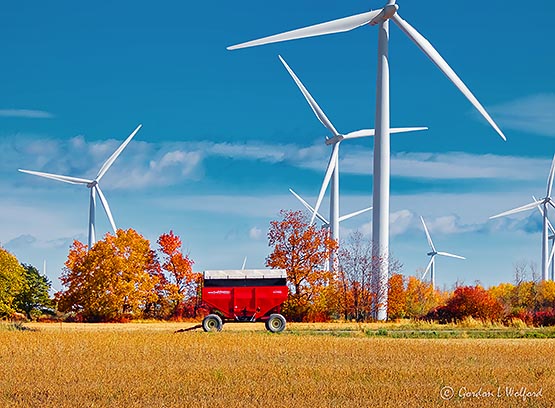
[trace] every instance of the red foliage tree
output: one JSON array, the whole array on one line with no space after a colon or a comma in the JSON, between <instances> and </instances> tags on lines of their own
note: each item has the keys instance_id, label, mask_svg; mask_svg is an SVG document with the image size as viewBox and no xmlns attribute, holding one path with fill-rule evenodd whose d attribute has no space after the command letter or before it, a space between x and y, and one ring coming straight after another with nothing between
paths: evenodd
<instances>
[{"instance_id":1,"label":"red foliage tree","mask_svg":"<svg viewBox=\"0 0 555 408\"><path fill-rule=\"evenodd\" d=\"M167 300L170 304L172 309L171 313L173 319L180 319L184 317L192 317L196 314L197 300L197 290L201 275L198 273L194 273L192 267L194 263L188 255L184 255L181 249L182 243L180 238L171 231L169 233L161 235L158 240L159 248L162 258L161 269L166 272L166 278L163 283L163 288L166 292Z\"/></svg>"},{"instance_id":2,"label":"red foliage tree","mask_svg":"<svg viewBox=\"0 0 555 408\"><path fill-rule=\"evenodd\" d=\"M330 286L333 286L334 276L330 271L325 270L324 266L330 255L337 247L337 242L330 237L328 231L323 228L319 229L315 226L310 224L302 212L281 210L282 220L271 222L268 234L269 245L275 248L266 260L266 265L272 268L286 269L290 292L288 300L284 306L284 315L293 320L300 321L306 318L312 307L321 310L328 309L321 304L330 302Z\"/></svg>"},{"instance_id":3,"label":"red foliage tree","mask_svg":"<svg viewBox=\"0 0 555 408\"><path fill-rule=\"evenodd\" d=\"M479 285L474 286L463 286L456 288L453 294L448 300L446 305L438 308L431 312L427 317L444 322L458 322L468 317L484 321L499 321L503 316L503 307L489 292Z\"/></svg>"}]
</instances>

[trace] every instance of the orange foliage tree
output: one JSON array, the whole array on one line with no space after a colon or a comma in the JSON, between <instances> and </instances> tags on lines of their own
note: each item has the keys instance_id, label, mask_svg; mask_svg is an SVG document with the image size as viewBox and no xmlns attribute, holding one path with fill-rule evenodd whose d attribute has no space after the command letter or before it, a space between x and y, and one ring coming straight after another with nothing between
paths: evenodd
<instances>
[{"instance_id":1,"label":"orange foliage tree","mask_svg":"<svg viewBox=\"0 0 555 408\"><path fill-rule=\"evenodd\" d=\"M299 211L288 211L282 210L280 213L283 219L271 222L268 234L269 245L274 247L273 251L266 259L267 267L285 269L290 290L289 298L284 305L283 311L290 320L301 321L308 318L310 313L315 314L323 313L328 314L331 309L329 305L335 297L330 290L335 278L332 272L325 270L324 266L332 251L337 250L337 242L330 237L328 231L323 228L318 229L315 225L310 225L305 215ZM323 320L325 316L319 316L317 320Z\"/></svg>"},{"instance_id":2,"label":"orange foliage tree","mask_svg":"<svg viewBox=\"0 0 555 408\"><path fill-rule=\"evenodd\" d=\"M166 302L170 308L170 312L172 319L180 319L184 317L194 317L198 303L198 299L197 292L201 276L201 273L194 273L192 267L194 263L188 255L184 255L181 249L182 243L180 238L171 231L169 233L161 235L158 240L159 250L162 257L161 269L167 273L162 283L164 291L166 295Z\"/></svg>"},{"instance_id":3,"label":"orange foliage tree","mask_svg":"<svg viewBox=\"0 0 555 408\"><path fill-rule=\"evenodd\" d=\"M394 273L389 277L387 312L388 320L393 320L402 318L406 316L406 312L407 294L405 288L405 279L403 275L398 273Z\"/></svg>"},{"instance_id":4,"label":"orange foliage tree","mask_svg":"<svg viewBox=\"0 0 555 408\"><path fill-rule=\"evenodd\" d=\"M106 234L105 239L97 242L88 252L86 246L78 241L74 241L69 253L61 279L62 285L67 288L56 295L59 310L63 312L73 312L85 321L120 321L132 318L141 318L152 310L157 300L156 287L162 278L155 252L151 250L149 241L132 229L127 230L118 230L116 236Z\"/></svg>"}]
</instances>

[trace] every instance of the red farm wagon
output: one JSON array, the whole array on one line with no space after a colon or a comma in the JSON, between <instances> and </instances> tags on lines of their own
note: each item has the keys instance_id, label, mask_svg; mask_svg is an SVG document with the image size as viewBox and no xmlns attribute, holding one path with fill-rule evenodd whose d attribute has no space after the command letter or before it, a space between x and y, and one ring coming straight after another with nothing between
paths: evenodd
<instances>
[{"instance_id":1,"label":"red farm wagon","mask_svg":"<svg viewBox=\"0 0 555 408\"><path fill-rule=\"evenodd\" d=\"M271 270L216 270L204 271L204 275L202 291L202 301L212 312L203 319L202 326L205 331L221 331L225 322L250 322L261 321L265 322L266 329L272 332L282 332L285 328L286 320L280 313L281 306L288 296L288 289L286 283L286 271L279 269Z\"/></svg>"}]
</instances>

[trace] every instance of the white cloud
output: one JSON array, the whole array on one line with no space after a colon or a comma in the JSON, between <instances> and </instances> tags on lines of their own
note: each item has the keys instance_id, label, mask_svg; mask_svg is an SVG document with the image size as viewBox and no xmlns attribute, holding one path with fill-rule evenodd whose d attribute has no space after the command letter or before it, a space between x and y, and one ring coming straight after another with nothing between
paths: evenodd
<instances>
[{"instance_id":1,"label":"white cloud","mask_svg":"<svg viewBox=\"0 0 555 408\"><path fill-rule=\"evenodd\" d=\"M256 227L252 227L249 231L249 237L254 240L260 240L263 236L263 231L259 228L255 226Z\"/></svg>"},{"instance_id":2,"label":"white cloud","mask_svg":"<svg viewBox=\"0 0 555 408\"><path fill-rule=\"evenodd\" d=\"M492 179L515 180L537 180L537 175L548 171L550 164L548 159L507 156L501 156L489 154L483 155L476 155L458 152L436 153L410 153L403 152L392 155L391 162L391 172L392 176L421 179ZM372 161L371 152L360 152L344 155L340 163L342 173L361 174L372 174Z\"/></svg>"},{"instance_id":3,"label":"white cloud","mask_svg":"<svg viewBox=\"0 0 555 408\"><path fill-rule=\"evenodd\" d=\"M39 110L21 109L0 109L0 117L5 117L28 118L52 118L55 116L48 112Z\"/></svg>"},{"instance_id":4,"label":"white cloud","mask_svg":"<svg viewBox=\"0 0 555 408\"><path fill-rule=\"evenodd\" d=\"M496 119L503 127L527 132L541 135L555 137L555 93L544 93L521 98L516 100L491 107L489 110Z\"/></svg>"},{"instance_id":5,"label":"white cloud","mask_svg":"<svg viewBox=\"0 0 555 408\"><path fill-rule=\"evenodd\" d=\"M257 142L234 143L194 142L173 142L151 143L138 140L132 142L121 155L106 175L103 186L107 190L115 187L132 189L176 185L188 180L199 181L204 173L204 161L210 157L249 161L260 161L270 163L284 162L291 166L324 172L330 149L321 142L305 147L293 144L273 144ZM415 179L444 180L456 179L481 180L508 180L527 181L538 180L538 175L547 172L550 164L549 159L492 155L476 155L458 152L436 153L400 153L393 154L391 161L391 172L393 176ZM88 141L84 136L79 135L67 140L55 140L43 137L18 135L11 138L4 138L0 143L5 159L0 165L0 172L12 173L17 167L87 178L94 176L103 162L120 144L122 140ZM372 171L372 153L370 149L359 149L354 152L349 150L341 155L340 167L343 174L371 175Z\"/></svg>"}]
</instances>

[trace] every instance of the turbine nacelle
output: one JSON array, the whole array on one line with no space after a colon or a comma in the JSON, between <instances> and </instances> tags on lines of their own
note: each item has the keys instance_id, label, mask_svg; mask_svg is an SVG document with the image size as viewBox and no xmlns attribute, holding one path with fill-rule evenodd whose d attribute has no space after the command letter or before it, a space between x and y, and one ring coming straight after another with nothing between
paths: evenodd
<instances>
[{"instance_id":1,"label":"turbine nacelle","mask_svg":"<svg viewBox=\"0 0 555 408\"><path fill-rule=\"evenodd\" d=\"M339 143L346 138L345 137L345 136L341 134L331 138L327 137L326 136L325 144L329 146L329 145L333 145Z\"/></svg>"},{"instance_id":2,"label":"turbine nacelle","mask_svg":"<svg viewBox=\"0 0 555 408\"><path fill-rule=\"evenodd\" d=\"M396 14L399 7L396 3L392 5L388 5L384 7L378 16L377 16L368 23L369 25L374 26L384 22L388 20Z\"/></svg>"}]
</instances>

